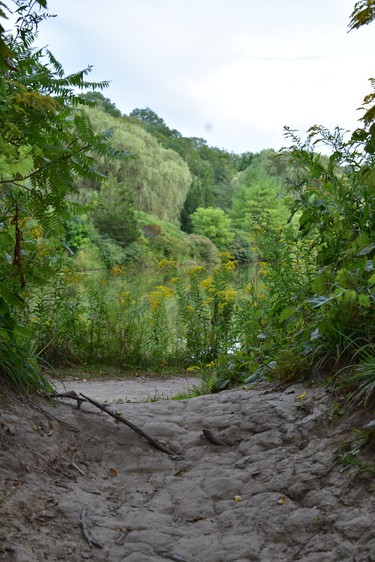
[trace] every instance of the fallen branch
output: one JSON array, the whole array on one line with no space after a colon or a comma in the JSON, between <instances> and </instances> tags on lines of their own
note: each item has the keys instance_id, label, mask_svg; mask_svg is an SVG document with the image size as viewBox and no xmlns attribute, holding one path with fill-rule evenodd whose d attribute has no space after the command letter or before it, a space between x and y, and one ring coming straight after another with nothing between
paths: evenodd
<instances>
[{"instance_id":1,"label":"fallen branch","mask_svg":"<svg viewBox=\"0 0 375 562\"><path fill-rule=\"evenodd\" d=\"M83 398L118 421L124 424L132 429L141 436L149 443L155 448L165 453L174 457L177 455L174 452L165 447L160 443L156 440L150 436L141 429L120 415L114 412L98 402L80 393Z\"/></svg>"},{"instance_id":2,"label":"fallen branch","mask_svg":"<svg viewBox=\"0 0 375 562\"><path fill-rule=\"evenodd\" d=\"M79 409L81 405L84 400L78 396L78 394L74 391L67 391L69 392L61 393L56 393L44 395L45 397L50 398L67 398L76 400Z\"/></svg>"},{"instance_id":3,"label":"fallen branch","mask_svg":"<svg viewBox=\"0 0 375 562\"><path fill-rule=\"evenodd\" d=\"M87 510L84 508L82 508L80 514L80 525L83 537L89 545L90 547L94 546L101 549L103 548L103 546L91 536L87 528Z\"/></svg>"}]
</instances>

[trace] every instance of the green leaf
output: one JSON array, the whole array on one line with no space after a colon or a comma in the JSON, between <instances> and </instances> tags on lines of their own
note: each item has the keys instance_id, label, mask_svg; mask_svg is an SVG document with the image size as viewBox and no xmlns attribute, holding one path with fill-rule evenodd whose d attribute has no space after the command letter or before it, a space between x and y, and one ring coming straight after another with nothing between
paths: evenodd
<instances>
[{"instance_id":1,"label":"green leaf","mask_svg":"<svg viewBox=\"0 0 375 562\"><path fill-rule=\"evenodd\" d=\"M14 332L22 336L30 338L32 335L32 330L28 328L25 326L19 324L15 324L14 327Z\"/></svg>"},{"instance_id":2,"label":"green leaf","mask_svg":"<svg viewBox=\"0 0 375 562\"><path fill-rule=\"evenodd\" d=\"M4 330L11 336L13 335L14 327L14 321L10 314L6 313L2 314L1 312L0 317L0 329Z\"/></svg>"},{"instance_id":3,"label":"green leaf","mask_svg":"<svg viewBox=\"0 0 375 562\"><path fill-rule=\"evenodd\" d=\"M366 308L369 308L371 305L370 297L367 295L363 294L359 294L358 297L358 301L360 305Z\"/></svg>"},{"instance_id":4,"label":"green leaf","mask_svg":"<svg viewBox=\"0 0 375 562\"><path fill-rule=\"evenodd\" d=\"M296 313L296 308L294 307L287 307L280 313L279 318L280 322L282 322L287 319L291 317L292 315Z\"/></svg>"},{"instance_id":5,"label":"green leaf","mask_svg":"<svg viewBox=\"0 0 375 562\"><path fill-rule=\"evenodd\" d=\"M346 290L343 295L343 298L348 301L357 301L359 296L357 292L353 289L349 290Z\"/></svg>"},{"instance_id":6,"label":"green leaf","mask_svg":"<svg viewBox=\"0 0 375 562\"><path fill-rule=\"evenodd\" d=\"M22 307L26 307L26 303L22 297L17 293L13 291L10 290L2 284L0 284L0 293L3 297L6 302L15 306Z\"/></svg>"},{"instance_id":7,"label":"green leaf","mask_svg":"<svg viewBox=\"0 0 375 562\"><path fill-rule=\"evenodd\" d=\"M26 176L33 170L34 166L34 162L32 157L28 155L28 157L22 159L17 162L13 165L13 170L14 174L18 174L22 176Z\"/></svg>"},{"instance_id":8,"label":"green leaf","mask_svg":"<svg viewBox=\"0 0 375 562\"><path fill-rule=\"evenodd\" d=\"M1 297L0 298L0 314L4 314L9 313L9 307L5 300Z\"/></svg>"}]
</instances>

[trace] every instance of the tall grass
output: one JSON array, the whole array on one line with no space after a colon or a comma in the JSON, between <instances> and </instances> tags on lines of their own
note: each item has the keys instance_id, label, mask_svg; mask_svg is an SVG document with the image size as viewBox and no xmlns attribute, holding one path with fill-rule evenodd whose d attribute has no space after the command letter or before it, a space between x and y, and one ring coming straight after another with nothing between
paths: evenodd
<instances>
[{"instance_id":1,"label":"tall grass","mask_svg":"<svg viewBox=\"0 0 375 562\"><path fill-rule=\"evenodd\" d=\"M52 392L53 386L42 374L36 357L29 352L26 348L12 342L0 338L0 374L4 383L14 390L24 393L33 391L40 392Z\"/></svg>"}]
</instances>

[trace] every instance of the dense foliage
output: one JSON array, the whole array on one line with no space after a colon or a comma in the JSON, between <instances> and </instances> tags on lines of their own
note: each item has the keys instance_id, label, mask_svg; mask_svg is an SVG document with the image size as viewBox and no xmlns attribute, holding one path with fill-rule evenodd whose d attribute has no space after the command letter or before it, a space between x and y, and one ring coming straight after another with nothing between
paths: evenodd
<instances>
[{"instance_id":1,"label":"dense foliage","mask_svg":"<svg viewBox=\"0 0 375 562\"><path fill-rule=\"evenodd\" d=\"M375 172L375 93L370 93L364 100L362 126L350 134L313 126L302 141L295 132L285 129L289 147L277 155L273 150L237 155L208 145L204 139L184 137L149 108L135 110L127 117L99 92L106 84L85 81L89 68L68 77L50 51L32 49L37 26L46 18L43 1L13 2L18 18L12 35L0 28L0 210L0 356L2 377L22 389L48 389L48 384L40 372L40 360L53 364L92 362L151 369L182 367L202 373L206 391L217 391L235 384L271 378L286 380L317 375L349 392L351 400L367 404L375 396L375 261ZM374 1L364 0L355 4L349 25L353 30L374 20ZM154 267L159 262L158 281L147 270L148 285L143 288L133 266ZM244 262L254 267L250 279L244 279L240 272ZM1 2L0 17L6 16L7 6ZM323 143L328 157L318 153Z\"/></svg>"},{"instance_id":2,"label":"dense foliage","mask_svg":"<svg viewBox=\"0 0 375 562\"><path fill-rule=\"evenodd\" d=\"M85 112L77 107L81 98L75 92L86 88L99 89L107 83L92 83L85 81L90 68L66 77L60 64L48 50L36 50L32 48L37 26L46 17L33 9L44 2L15 2L17 21L13 34L3 32L1 46L5 64L2 74L2 90L0 94L0 176L1 194L0 198L1 220L0 250L2 258L0 266L0 341L2 374L20 387L45 386L44 379L39 376L36 364L25 349L20 346L22 338L27 332L17 319L17 310L25 307L30 285L44 284L50 274L56 274L59 257L64 257L63 223L76 208L67 196L75 189L76 178L82 176L95 178L99 175L95 168L95 160L98 155L114 158L124 156L108 145L109 133L96 134Z\"/></svg>"}]
</instances>

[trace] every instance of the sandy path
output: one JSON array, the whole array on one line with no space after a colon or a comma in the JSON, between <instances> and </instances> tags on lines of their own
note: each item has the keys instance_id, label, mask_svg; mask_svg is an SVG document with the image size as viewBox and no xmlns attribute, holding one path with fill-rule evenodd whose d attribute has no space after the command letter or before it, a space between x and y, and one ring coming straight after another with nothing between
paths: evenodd
<instances>
[{"instance_id":1,"label":"sandy path","mask_svg":"<svg viewBox=\"0 0 375 562\"><path fill-rule=\"evenodd\" d=\"M366 472L357 472L355 465L345 472L335 459L338 446L353 435L354 419L332 420L332 400L323 389L304 389L298 385L275 391L266 386L251 391L237 390L183 401L161 400L155 403L117 403L113 406L135 424L175 452L172 457L153 448L136 433L85 403L79 409L70 403L57 403L35 398L21 401L14 399L0 405L0 558L8 562L77 561L87 559L97 562L157 562L172 560L176 562L290 562L296 560L307 562L375 562L375 520L374 479ZM82 508L87 510L87 529L102 548L91 546L84 540L79 523ZM203 435L202 428L208 429L226 445L217 447ZM94 396L95 384L86 383L86 394Z\"/></svg>"},{"instance_id":2,"label":"sandy path","mask_svg":"<svg viewBox=\"0 0 375 562\"><path fill-rule=\"evenodd\" d=\"M73 390L79 393L88 394L93 398L97 400L110 403L115 402L146 402L167 399L175 396L180 393L187 393L194 385L199 386L201 379L190 377L174 377L156 378L141 376L133 379L119 380L104 380L106 379L84 381L71 379L67 380L53 381L58 391L68 391Z\"/></svg>"}]
</instances>

